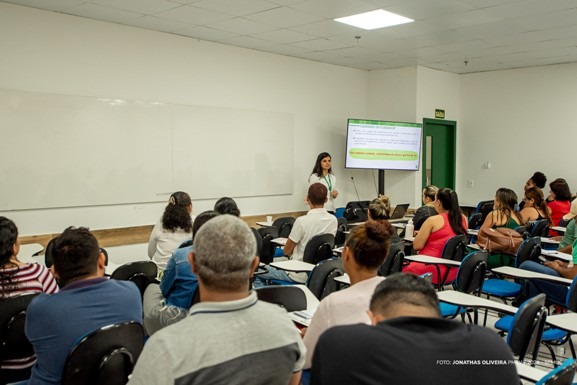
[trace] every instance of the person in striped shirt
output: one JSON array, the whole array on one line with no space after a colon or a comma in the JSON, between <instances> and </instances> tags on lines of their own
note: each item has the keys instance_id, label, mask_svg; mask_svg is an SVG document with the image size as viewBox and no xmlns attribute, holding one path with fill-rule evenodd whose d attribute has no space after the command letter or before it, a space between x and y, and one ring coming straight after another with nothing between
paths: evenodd
<instances>
[{"instance_id":1,"label":"person in striped shirt","mask_svg":"<svg viewBox=\"0 0 577 385\"><path fill-rule=\"evenodd\" d=\"M20 244L18 238L18 230L13 221L0 215L0 301L19 295L38 293L54 293L58 291L58 287L54 278L49 269L42 265L36 264L24 263L18 260L17 256L20 248ZM16 370L29 369L32 367L36 359L35 355L20 359L8 360L0 362L1 373L0 383L9 379L11 375L15 374Z\"/></svg>"}]
</instances>

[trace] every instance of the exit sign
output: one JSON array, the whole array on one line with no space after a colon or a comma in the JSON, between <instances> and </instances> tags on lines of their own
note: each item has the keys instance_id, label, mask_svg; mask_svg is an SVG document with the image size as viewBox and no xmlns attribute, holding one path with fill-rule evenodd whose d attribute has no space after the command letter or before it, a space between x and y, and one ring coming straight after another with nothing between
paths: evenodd
<instances>
[{"instance_id":1,"label":"exit sign","mask_svg":"<svg viewBox=\"0 0 577 385\"><path fill-rule=\"evenodd\" d=\"M437 109L435 109L435 118L440 119L445 119L445 110Z\"/></svg>"},{"instance_id":2,"label":"exit sign","mask_svg":"<svg viewBox=\"0 0 577 385\"><path fill-rule=\"evenodd\" d=\"M435 109L435 118L440 119L445 119L445 110L437 109Z\"/></svg>"}]
</instances>

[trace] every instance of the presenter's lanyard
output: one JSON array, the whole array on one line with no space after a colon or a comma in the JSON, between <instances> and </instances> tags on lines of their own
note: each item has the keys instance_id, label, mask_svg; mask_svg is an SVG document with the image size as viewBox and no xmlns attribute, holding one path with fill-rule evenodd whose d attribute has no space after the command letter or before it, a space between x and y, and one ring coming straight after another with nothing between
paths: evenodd
<instances>
[{"instance_id":1,"label":"presenter's lanyard","mask_svg":"<svg viewBox=\"0 0 577 385\"><path fill-rule=\"evenodd\" d=\"M329 176L327 180L327 176L324 176L323 177L328 186L329 192L333 191L332 190L332 185L330 175L327 175Z\"/></svg>"}]
</instances>

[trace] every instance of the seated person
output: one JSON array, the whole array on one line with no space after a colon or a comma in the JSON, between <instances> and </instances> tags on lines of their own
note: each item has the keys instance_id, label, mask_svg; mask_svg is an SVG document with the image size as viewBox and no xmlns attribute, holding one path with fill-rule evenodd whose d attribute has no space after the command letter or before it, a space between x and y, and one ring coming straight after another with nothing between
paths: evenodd
<instances>
[{"instance_id":1,"label":"seated person","mask_svg":"<svg viewBox=\"0 0 577 385\"><path fill-rule=\"evenodd\" d=\"M433 185L428 185L423 190L422 200L424 205L417 209L413 218L414 231L419 231L421 227L425 220L429 217L437 214L434 206L434 202L435 198L438 188Z\"/></svg>"},{"instance_id":2,"label":"seated person","mask_svg":"<svg viewBox=\"0 0 577 385\"><path fill-rule=\"evenodd\" d=\"M327 199L327 189L322 183L314 183L309 186L307 197L304 199L310 208L307 214L296 219L284 248L284 254L295 260L302 262L306 245L313 236L320 234L329 233L335 235L337 230L337 220L335 216L327 212L324 206ZM308 273L288 272L270 266L266 266L268 272L257 276L254 283L256 287L267 285L267 280L274 279L299 283L305 283L308 277Z\"/></svg>"},{"instance_id":3,"label":"seated person","mask_svg":"<svg viewBox=\"0 0 577 385\"><path fill-rule=\"evenodd\" d=\"M161 328L178 321L186 317L192 304L193 298L198 285L197 277L192 271L188 259L188 255L193 249L192 245L184 247L178 248L168 262L165 270L159 285L155 284L149 284L144 294L143 304L144 314L144 325L148 335L151 335ZM197 233L201 226L209 220L219 215L216 211L205 211L196 217L192 227L193 235Z\"/></svg>"},{"instance_id":4,"label":"seated person","mask_svg":"<svg viewBox=\"0 0 577 385\"><path fill-rule=\"evenodd\" d=\"M172 254L183 242L192 239L192 227L193 219L191 215L192 211L192 204L190 196L187 193L179 191L172 194L166 207L162 217L155 225L151 233L148 246L148 255L157 265L161 273L166 267L166 265Z\"/></svg>"},{"instance_id":5,"label":"seated person","mask_svg":"<svg viewBox=\"0 0 577 385\"><path fill-rule=\"evenodd\" d=\"M523 280L523 288L520 299L519 297L516 302L521 303L527 298L530 298L544 292L547 297L547 301L558 305L565 306L569 286L548 281L536 279ZM533 261L528 260L523 262L519 267L522 269L564 278L573 279L577 276L577 239L572 246L572 263L568 263L557 260L544 262L543 264Z\"/></svg>"},{"instance_id":6,"label":"seated person","mask_svg":"<svg viewBox=\"0 0 577 385\"><path fill-rule=\"evenodd\" d=\"M413 240L413 248L421 254L434 257L441 258L444 246L447 241L454 236L467 233L467 219L462 213L458 201L458 196L453 190L446 188L442 188L437 193L434 203L438 215L432 216L425 220L424 224ZM429 272L433 274L433 283L438 284L446 275L447 277L445 281L449 282L455 279L458 269L454 268L450 269L447 275L447 266L439 266L441 277L437 277L437 268L432 265L428 265L416 262L412 262L402 270L418 275L424 274Z\"/></svg>"},{"instance_id":7,"label":"seated person","mask_svg":"<svg viewBox=\"0 0 577 385\"><path fill-rule=\"evenodd\" d=\"M25 327L26 335L32 345L37 356L37 361L32 370L30 384L60 384L66 358L73 347L81 337L100 328L116 323L130 321L142 322L142 308L140 291L133 282L114 280L109 280L104 277L105 265L105 255L101 252L97 241L87 228L76 228L70 227L54 240L52 251L54 274L63 287L57 294L41 294L32 301L28 308Z\"/></svg>"},{"instance_id":8,"label":"seated person","mask_svg":"<svg viewBox=\"0 0 577 385\"><path fill-rule=\"evenodd\" d=\"M549 226L552 226L552 220L550 214L550 210L548 207L541 190L535 187L525 190L523 201L524 201L524 206L520 213L522 222L528 224L535 221L547 219L549 223Z\"/></svg>"},{"instance_id":9,"label":"seated person","mask_svg":"<svg viewBox=\"0 0 577 385\"><path fill-rule=\"evenodd\" d=\"M227 197L223 197L216 201L214 206L214 210L220 214L229 214L240 218L240 211L236 203L232 198Z\"/></svg>"},{"instance_id":10,"label":"seated person","mask_svg":"<svg viewBox=\"0 0 577 385\"><path fill-rule=\"evenodd\" d=\"M565 179L559 178L550 183L550 192L547 198L548 205L551 211L551 218L554 226L558 226L564 215L570 212L571 193L568 185ZM555 236L559 234L555 231L550 229L550 236Z\"/></svg>"},{"instance_id":11,"label":"seated person","mask_svg":"<svg viewBox=\"0 0 577 385\"><path fill-rule=\"evenodd\" d=\"M515 207L517 206L517 195L513 190L506 188L499 188L496 192L494 199L494 210L488 214L479 230L483 229L503 227L514 229L524 224L521 214L515 211ZM513 265L513 260L508 254L490 253L488 260L488 267L492 268L505 265Z\"/></svg>"},{"instance_id":12,"label":"seated person","mask_svg":"<svg viewBox=\"0 0 577 385\"><path fill-rule=\"evenodd\" d=\"M375 288L384 278L377 275L377 269L384 261L387 255L389 239L394 230L388 221L376 221L372 220L352 228L343 249L342 260L344 270L349 275L351 284L349 288L331 293L321 301L305 333L303 341L307 349L307 359L305 365L305 369L309 368L311 364L313 351L319 337L323 332L332 327L338 325L361 323L371 324L367 313L369 306L370 298Z\"/></svg>"},{"instance_id":13,"label":"seated person","mask_svg":"<svg viewBox=\"0 0 577 385\"><path fill-rule=\"evenodd\" d=\"M0 300L7 299L11 297L37 293L45 293L50 294L58 292L58 287L54 278L49 269L42 265L38 264L23 263L17 258L20 248L20 243L18 239L18 230L13 221L5 217L0 217ZM10 383L17 380L16 375L21 375L22 371L26 370L29 376L30 370L36 359L35 355L23 359L13 360L7 360L0 362L0 383Z\"/></svg>"},{"instance_id":14,"label":"seated person","mask_svg":"<svg viewBox=\"0 0 577 385\"><path fill-rule=\"evenodd\" d=\"M313 355L311 385L375 385L379 384L430 385L454 385L466 383L470 385L510 385L519 383L513 355L503 339L493 330L479 326L441 318L436 292L427 281L410 274L398 273L390 276L378 285L371 299L369 315L372 325L359 324L333 327L321 335ZM455 366L455 360L463 363Z\"/></svg>"},{"instance_id":15,"label":"seated person","mask_svg":"<svg viewBox=\"0 0 577 385\"><path fill-rule=\"evenodd\" d=\"M558 251L571 254L572 252L572 247L573 243L577 237L577 199L574 199L571 203L571 207L570 212L563 217L564 222L565 220L566 229L565 233L561 236L552 237L556 240L559 240Z\"/></svg>"},{"instance_id":16,"label":"seated person","mask_svg":"<svg viewBox=\"0 0 577 385\"><path fill-rule=\"evenodd\" d=\"M149 339L137 361L129 385L218 384L298 384L305 357L304 347L300 335L284 309L274 304L258 301L256 292L250 290L249 282L260 261L256 254L256 241L253 233L246 223L232 215L221 215L205 223L195 236L193 251L188 255L193 271L198 277L201 301L191 308L190 316L175 324L160 330Z\"/></svg>"},{"instance_id":17,"label":"seated person","mask_svg":"<svg viewBox=\"0 0 577 385\"><path fill-rule=\"evenodd\" d=\"M526 191L530 188L534 187L537 188L542 191L545 187L547 179L545 175L541 172L538 171L534 173L532 177L528 179L524 186L524 190ZM522 201L519 205L519 210L522 210L524 206L524 201Z\"/></svg>"},{"instance_id":18,"label":"seated person","mask_svg":"<svg viewBox=\"0 0 577 385\"><path fill-rule=\"evenodd\" d=\"M369 220L387 220L390 218L391 210L390 199L386 196L382 195L377 198L373 199L369 204L367 214ZM393 245L397 244L404 241L397 235L395 230L389 237L389 252Z\"/></svg>"}]
</instances>

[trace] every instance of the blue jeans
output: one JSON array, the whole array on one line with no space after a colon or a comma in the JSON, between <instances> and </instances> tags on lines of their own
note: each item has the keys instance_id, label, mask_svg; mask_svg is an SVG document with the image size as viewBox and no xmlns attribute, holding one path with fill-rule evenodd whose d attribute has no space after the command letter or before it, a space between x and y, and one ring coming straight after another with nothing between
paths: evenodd
<instances>
[{"instance_id":1,"label":"blue jeans","mask_svg":"<svg viewBox=\"0 0 577 385\"><path fill-rule=\"evenodd\" d=\"M568 292L568 286L538 279L527 279L522 285L525 293L528 299L541 293L545 293L548 301L562 306L566 306L566 299ZM521 269L561 277L559 273L551 268L533 261L525 261L520 266Z\"/></svg>"},{"instance_id":2,"label":"blue jeans","mask_svg":"<svg viewBox=\"0 0 577 385\"><path fill-rule=\"evenodd\" d=\"M256 275L253 284L254 288L264 287L268 285L267 280L278 280L283 281L294 282L288 275L285 270L277 269L267 264L266 268L268 271L267 273L263 274Z\"/></svg>"}]
</instances>

